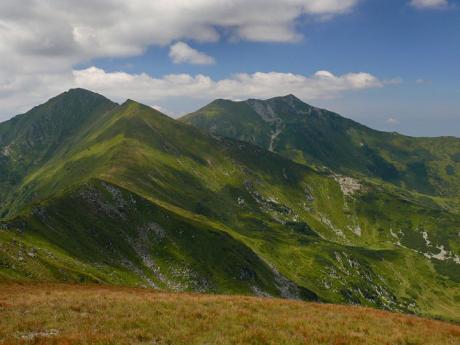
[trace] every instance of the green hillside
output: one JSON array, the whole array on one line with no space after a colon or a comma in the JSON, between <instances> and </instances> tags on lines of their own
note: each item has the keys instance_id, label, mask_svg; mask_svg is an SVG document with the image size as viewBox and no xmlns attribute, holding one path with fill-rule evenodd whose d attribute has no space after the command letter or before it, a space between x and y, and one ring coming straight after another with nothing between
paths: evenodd
<instances>
[{"instance_id":1,"label":"green hillside","mask_svg":"<svg viewBox=\"0 0 460 345\"><path fill-rule=\"evenodd\" d=\"M358 177L368 177L384 181L425 194L458 198L460 191L460 139L452 137L428 138L418 138L373 130L332 112L305 104L293 95L265 100L250 100L239 102L224 100L216 100L203 108L182 118L183 121L216 134L253 143L261 147L280 154L299 163L313 165L320 167L324 166L336 172Z\"/></svg>"},{"instance_id":2,"label":"green hillside","mask_svg":"<svg viewBox=\"0 0 460 345\"><path fill-rule=\"evenodd\" d=\"M8 208L5 199L15 197L15 190L24 178L31 172L43 165L61 151L66 150L74 144L75 135L95 120L100 115L117 105L103 96L81 89L75 89L56 97L24 114L16 116L10 120L0 124L0 192L2 196L2 202L0 209L5 216Z\"/></svg>"},{"instance_id":3,"label":"green hillside","mask_svg":"<svg viewBox=\"0 0 460 345\"><path fill-rule=\"evenodd\" d=\"M73 124L68 121L51 121L57 128L44 135L50 143L33 155L27 150L18 150L4 157L6 169L1 171L5 180L11 170L20 172L2 193L0 209L4 215L0 225L0 276L2 280L67 281L84 281L148 286L177 290L219 293L267 295L341 303L350 303L458 320L460 313L460 247L458 239L460 216L433 199L395 187L316 170L249 143L211 136L196 128L170 118L147 106L129 100L119 106L85 90L72 90L34 109L35 113L73 118L71 114L83 114ZM2 135L2 152L13 142L17 148L28 142L16 136L5 140ZM0 133L10 132L2 126L12 126L7 122L0 125ZM261 131L257 126L254 118L254 132ZM23 162L20 170L16 162Z\"/></svg>"}]
</instances>

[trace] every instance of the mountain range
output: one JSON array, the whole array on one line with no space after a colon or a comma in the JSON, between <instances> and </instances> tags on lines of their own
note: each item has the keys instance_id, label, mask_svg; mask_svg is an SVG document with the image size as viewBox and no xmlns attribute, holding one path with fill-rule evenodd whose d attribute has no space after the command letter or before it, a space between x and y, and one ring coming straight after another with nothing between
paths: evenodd
<instances>
[{"instance_id":1,"label":"mountain range","mask_svg":"<svg viewBox=\"0 0 460 345\"><path fill-rule=\"evenodd\" d=\"M198 111L175 120L148 106L129 100L119 105L98 94L82 89L72 89L0 125L0 281L49 281L92 282L160 288L169 290L271 296L335 303L349 303L460 321L460 139L451 137L433 138L416 138L373 130L337 114L310 106L291 95L265 100L230 101L216 100Z\"/></svg>"},{"instance_id":2,"label":"mountain range","mask_svg":"<svg viewBox=\"0 0 460 345\"><path fill-rule=\"evenodd\" d=\"M425 138L408 137L397 133L382 132L374 130L327 110L316 108L304 103L293 95L278 97L264 101L252 99L240 102L225 100L217 100L197 111L184 117L183 121L216 134L249 142L276 153L301 164L314 165L319 168L326 167L337 172L354 176L372 178L414 191L435 196L459 197L460 189L460 139L453 137Z\"/></svg>"}]
</instances>

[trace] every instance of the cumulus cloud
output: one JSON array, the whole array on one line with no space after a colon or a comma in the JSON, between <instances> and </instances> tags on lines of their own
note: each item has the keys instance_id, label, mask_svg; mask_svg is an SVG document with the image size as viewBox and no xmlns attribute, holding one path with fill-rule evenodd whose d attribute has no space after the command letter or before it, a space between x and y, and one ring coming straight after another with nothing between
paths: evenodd
<instances>
[{"instance_id":1,"label":"cumulus cloud","mask_svg":"<svg viewBox=\"0 0 460 345\"><path fill-rule=\"evenodd\" d=\"M416 8L423 9L444 8L448 6L449 4L447 0L411 0L410 4L414 7Z\"/></svg>"},{"instance_id":2,"label":"cumulus cloud","mask_svg":"<svg viewBox=\"0 0 460 345\"><path fill-rule=\"evenodd\" d=\"M97 67L91 67L86 69L73 71L76 86L86 88L97 91L119 100L125 97L137 99L150 104L169 98L180 97L199 99L227 98L240 99L251 97L265 98L289 93L293 93L305 99L320 99L336 97L342 93L348 91L380 87L384 85L379 79L367 73L353 73L337 76L327 71L320 71L311 76L305 76L296 74L271 72L267 73L238 74L226 79L214 80L208 76L202 75L177 74L167 75L161 78L155 78L146 74L131 74L123 72L107 72Z\"/></svg>"},{"instance_id":3,"label":"cumulus cloud","mask_svg":"<svg viewBox=\"0 0 460 345\"><path fill-rule=\"evenodd\" d=\"M73 72L74 66L100 58L113 58L141 55L148 46L166 46L179 41L216 42L220 40L233 40L294 42L302 38L297 27L304 17L319 18L332 17L346 13L353 9L359 0L173 0L81 0L77 2L73 0L23 0L19 1L0 1L0 114L15 112L75 83ZM182 56L177 45L173 55L176 59L194 63L212 62L210 58L182 45Z\"/></svg>"},{"instance_id":4,"label":"cumulus cloud","mask_svg":"<svg viewBox=\"0 0 460 345\"><path fill-rule=\"evenodd\" d=\"M215 62L214 58L189 46L189 45L183 42L177 42L170 47L169 55L173 62L177 64L184 63L196 64L203 65L216 63Z\"/></svg>"},{"instance_id":5,"label":"cumulus cloud","mask_svg":"<svg viewBox=\"0 0 460 345\"><path fill-rule=\"evenodd\" d=\"M84 0L76 2L72 0L44 0L0 1L0 52L7 52L24 57L29 56L60 60L70 63L100 57L128 56L139 54L149 45L167 45L173 41L187 39L210 42L221 40L221 32L226 32L230 37L254 41L273 41L286 42L298 40L300 35L296 30L296 20L302 16L332 16L344 13L352 9L359 0L195 0L191 1L171 0Z\"/></svg>"},{"instance_id":6,"label":"cumulus cloud","mask_svg":"<svg viewBox=\"0 0 460 345\"><path fill-rule=\"evenodd\" d=\"M180 101L187 100L198 100L203 103L216 98L242 99L251 98L265 98L292 93L306 100L325 99L335 98L347 92L382 87L387 83L370 74L361 72L336 75L327 71L319 71L310 76L289 73L267 72L259 72L251 74L242 73L233 75L228 78L216 80L206 75L172 74L159 77L154 77L144 73L138 74L132 74L124 72L109 72L93 66L89 68L72 71L68 73L46 74L33 74L16 80L10 84L0 84L0 120L26 110L67 89L77 87L86 88L102 94L116 101L122 102L128 97L158 108L158 104L164 104L171 100Z\"/></svg>"}]
</instances>

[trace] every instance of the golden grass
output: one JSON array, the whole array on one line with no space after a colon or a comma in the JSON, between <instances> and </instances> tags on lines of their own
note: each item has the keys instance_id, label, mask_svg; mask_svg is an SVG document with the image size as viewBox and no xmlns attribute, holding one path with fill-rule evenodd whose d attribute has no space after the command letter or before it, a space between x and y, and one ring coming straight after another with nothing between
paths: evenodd
<instances>
[{"instance_id":1,"label":"golden grass","mask_svg":"<svg viewBox=\"0 0 460 345\"><path fill-rule=\"evenodd\" d=\"M326 344L334 345L357 344L411 344L460 345L460 326L436 321L360 307L297 302L277 299L158 292L145 289L90 285L50 284L2 284L0 288L0 344L188 344Z\"/></svg>"}]
</instances>

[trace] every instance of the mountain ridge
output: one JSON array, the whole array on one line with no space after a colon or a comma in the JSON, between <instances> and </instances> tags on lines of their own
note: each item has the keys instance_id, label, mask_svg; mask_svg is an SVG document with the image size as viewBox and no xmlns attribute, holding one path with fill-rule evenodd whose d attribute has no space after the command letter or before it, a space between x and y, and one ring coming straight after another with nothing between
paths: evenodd
<instances>
[{"instance_id":1,"label":"mountain ridge","mask_svg":"<svg viewBox=\"0 0 460 345\"><path fill-rule=\"evenodd\" d=\"M170 290L265 295L315 299L326 302L360 304L398 311L455 319L459 312L455 301L460 295L460 286L456 280L459 270L460 250L457 239L460 217L432 200L401 189L391 189L386 185L312 168L247 142L209 135L205 131L173 119L133 100L102 110L80 129L48 160L26 173L12 195L2 193L0 208L8 208L8 218L0 222L0 280L84 281L141 286L154 286Z\"/></svg>"},{"instance_id":2,"label":"mountain ridge","mask_svg":"<svg viewBox=\"0 0 460 345\"><path fill-rule=\"evenodd\" d=\"M406 136L396 133L377 131L332 112L307 105L294 96L289 95L284 97L277 97L266 100L250 100L238 102L226 101L217 103L213 102L193 113L184 116L180 120L215 134L250 142L266 149L272 150L288 158L303 164L325 166L339 173L349 174L353 176L375 178L425 194L442 196L457 195L460 191L460 139L453 137L441 137L431 138Z\"/></svg>"},{"instance_id":3,"label":"mountain ridge","mask_svg":"<svg viewBox=\"0 0 460 345\"><path fill-rule=\"evenodd\" d=\"M0 168L2 172L0 179L0 193L9 194L22 183L23 179L30 173L44 164L56 154L58 149L62 149L65 145L70 146L72 137L86 125L92 122L90 119L114 108L117 104L100 95L83 89L72 89L48 100L46 103L35 107L28 112L17 116L0 124Z\"/></svg>"}]
</instances>

